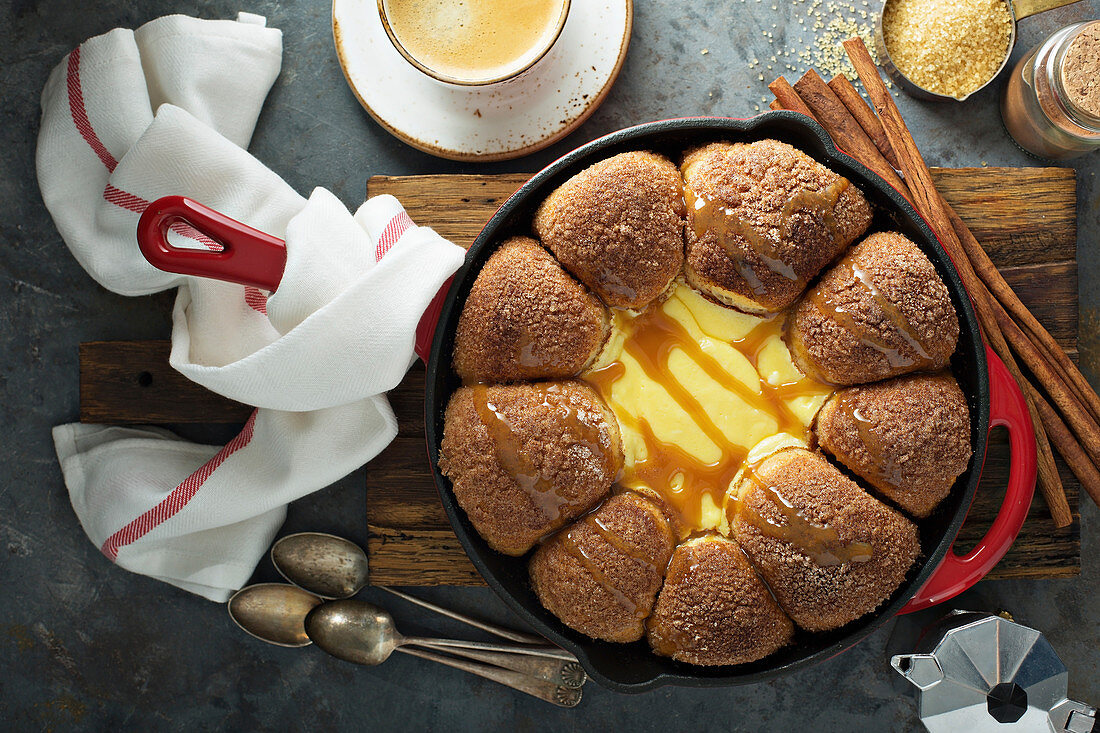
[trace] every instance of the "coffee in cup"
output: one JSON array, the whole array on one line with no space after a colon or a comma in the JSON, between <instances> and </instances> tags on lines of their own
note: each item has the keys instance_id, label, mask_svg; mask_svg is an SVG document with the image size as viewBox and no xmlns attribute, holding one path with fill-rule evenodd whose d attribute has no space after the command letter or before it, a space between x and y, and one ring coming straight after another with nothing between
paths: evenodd
<instances>
[{"instance_id":1,"label":"coffee in cup","mask_svg":"<svg viewBox=\"0 0 1100 733\"><path fill-rule=\"evenodd\" d=\"M462 85L486 85L510 79L526 71L547 53L562 32L569 7L569 0L378 0L378 8L386 31L397 50L411 63L425 73L443 82Z\"/></svg>"}]
</instances>

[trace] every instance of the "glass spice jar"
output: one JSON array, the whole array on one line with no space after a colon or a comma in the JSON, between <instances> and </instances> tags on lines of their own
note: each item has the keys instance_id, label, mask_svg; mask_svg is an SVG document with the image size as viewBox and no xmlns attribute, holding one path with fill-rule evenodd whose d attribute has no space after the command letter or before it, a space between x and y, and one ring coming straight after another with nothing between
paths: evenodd
<instances>
[{"instance_id":1,"label":"glass spice jar","mask_svg":"<svg viewBox=\"0 0 1100 733\"><path fill-rule=\"evenodd\" d=\"M1022 148L1042 158L1058 160L1076 157L1100 148L1100 19L1070 25L1056 32L1026 54L1012 71L1001 102L1002 117L1007 131Z\"/></svg>"}]
</instances>

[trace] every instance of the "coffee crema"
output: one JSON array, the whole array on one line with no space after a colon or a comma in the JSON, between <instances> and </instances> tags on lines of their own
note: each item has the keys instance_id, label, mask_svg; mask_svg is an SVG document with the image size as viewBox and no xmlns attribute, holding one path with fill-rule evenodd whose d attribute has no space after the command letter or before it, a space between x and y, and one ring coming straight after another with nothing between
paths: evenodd
<instances>
[{"instance_id":1,"label":"coffee crema","mask_svg":"<svg viewBox=\"0 0 1100 733\"><path fill-rule=\"evenodd\" d=\"M563 16L567 9L567 0L436 0L432 2L421 0L382 0L380 6L390 30L404 51L430 73L458 83L485 83L509 77L521 71L538 59L553 42L559 32Z\"/></svg>"}]
</instances>

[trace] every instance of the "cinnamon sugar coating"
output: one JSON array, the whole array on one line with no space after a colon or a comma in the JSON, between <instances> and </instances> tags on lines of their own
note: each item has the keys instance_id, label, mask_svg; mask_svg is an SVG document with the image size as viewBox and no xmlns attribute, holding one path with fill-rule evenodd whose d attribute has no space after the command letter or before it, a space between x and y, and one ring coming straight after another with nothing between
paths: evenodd
<instances>
[{"instance_id":1,"label":"cinnamon sugar coating","mask_svg":"<svg viewBox=\"0 0 1100 733\"><path fill-rule=\"evenodd\" d=\"M870 205L858 189L798 149L773 139L748 143L712 143L687 153L681 167L686 189L719 212L719 225L728 229L723 235L716 232L712 223L689 205L686 233L686 277L693 286L721 302L751 313L778 312L795 301L809 281L869 227L872 218ZM820 206L794 205L790 203L808 195L822 197Z\"/></svg>"},{"instance_id":2,"label":"cinnamon sugar coating","mask_svg":"<svg viewBox=\"0 0 1100 733\"><path fill-rule=\"evenodd\" d=\"M971 456L970 421L966 399L950 372L928 375L914 375L838 391L822 407L816 419L816 435L821 446L846 466L911 515L924 519L949 494L957 478L966 470Z\"/></svg>"},{"instance_id":3,"label":"cinnamon sugar coating","mask_svg":"<svg viewBox=\"0 0 1100 733\"><path fill-rule=\"evenodd\" d=\"M738 487L739 507L731 531L780 604L797 625L809 631L822 631L838 628L874 610L901 584L920 550L915 524L869 495L820 455L804 449L788 449L773 455L757 466L755 472L763 485L747 479ZM814 556L819 549L811 536L789 533L790 520L765 490L766 486L810 524L836 531L835 553L840 554L844 548L869 547L869 559L822 565Z\"/></svg>"},{"instance_id":4,"label":"cinnamon sugar coating","mask_svg":"<svg viewBox=\"0 0 1100 733\"><path fill-rule=\"evenodd\" d=\"M759 578L734 540L712 535L693 539L677 547L668 568L665 582L647 624L649 642L656 653L681 661L699 665L722 665L741 664L761 659L789 643L793 635L793 625Z\"/></svg>"},{"instance_id":5,"label":"cinnamon sugar coating","mask_svg":"<svg viewBox=\"0 0 1100 733\"><path fill-rule=\"evenodd\" d=\"M552 256L531 238L513 237L502 244L483 266L465 302L456 332L453 361L455 370L465 382L506 382L530 379L566 378L578 374L595 358L608 334L608 315L600 301L566 273Z\"/></svg>"},{"instance_id":6,"label":"cinnamon sugar coating","mask_svg":"<svg viewBox=\"0 0 1100 733\"><path fill-rule=\"evenodd\" d=\"M880 232L871 235L854 247L803 296L789 318L787 341L795 362L803 372L825 382L844 386L867 383L915 371L934 371L946 367L959 337L959 322L948 291L929 259L914 243L896 232Z\"/></svg>"},{"instance_id":7,"label":"cinnamon sugar coating","mask_svg":"<svg viewBox=\"0 0 1100 733\"><path fill-rule=\"evenodd\" d=\"M683 262L683 231L684 211L681 179L675 165L664 157L648 152L623 153L598 162L574 176L550 194L535 214L534 228L543 243L567 269L611 306L640 310L664 291L679 272Z\"/></svg>"},{"instance_id":8,"label":"cinnamon sugar coating","mask_svg":"<svg viewBox=\"0 0 1100 733\"><path fill-rule=\"evenodd\" d=\"M494 550L513 556L523 555L541 538L591 509L606 495L624 463L617 420L591 388L577 381L544 384L524 384L461 388L453 394L446 408L439 463L440 470L451 480L456 501L467 514L477 531Z\"/></svg>"},{"instance_id":9,"label":"cinnamon sugar coating","mask_svg":"<svg viewBox=\"0 0 1100 733\"><path fill-rule=\"evenodd\" d=\"M649 615L677 540L666 517L658 507L637 493L615 494L590 515L554 535L535 551L529 565L532 586L541 603L568 626L595 639L624 643L639 640L644 632L644 619Z\"/></svg>"}]
</instances>

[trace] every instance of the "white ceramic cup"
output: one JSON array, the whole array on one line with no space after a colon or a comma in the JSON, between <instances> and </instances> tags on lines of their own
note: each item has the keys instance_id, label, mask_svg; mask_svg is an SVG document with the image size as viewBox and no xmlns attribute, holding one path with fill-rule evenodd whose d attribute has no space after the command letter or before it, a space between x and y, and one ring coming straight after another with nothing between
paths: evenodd
<instances>
[{"instance_id":1,"label":"white ceramic cup","mask_svg":"<svg viewBox=\"0 0 1100 733\"><path fill-rule=\"evenodd\" d=\"M432 61L430 51L423 50L424 38L418 39L414 44L408 35L403 43L401 37L409 31L399 26L407 21L392 7L398 0L377 0L377 6L384 30L395 48L407 62L423 73L445 85L470 86L487 86L501 84L521 76L543 59L558 40L565 25L570 6L570 0L560 0L555 4L560 10L556 14L552 12L542 31L527 48L516 54L515 58L483 69L472 69L468 72L445 68L445 64ZM452 13L460 25L465 20L475 19L480 9L478 0L454 0L435 3L422 1L417 4L426 10L417 12L429 12L426 8L434 6L439 13L442 7ZM430 29L421 28L418 33L430 33ZM422 50L415 50L418 43Z\"/></svg>"}]
</instances>

